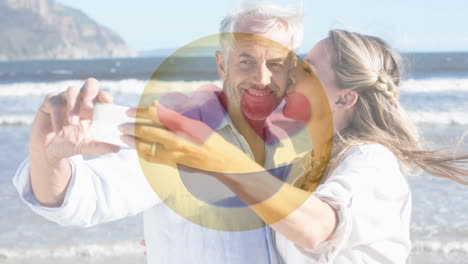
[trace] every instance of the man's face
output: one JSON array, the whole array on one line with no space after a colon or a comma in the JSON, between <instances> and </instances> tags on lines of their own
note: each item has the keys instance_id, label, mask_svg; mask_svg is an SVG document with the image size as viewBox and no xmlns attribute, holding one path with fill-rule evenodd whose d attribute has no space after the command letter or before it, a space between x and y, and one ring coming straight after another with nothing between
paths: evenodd
<instances>
[{"instance_id":1,"label":"man's face","mask_svg":"<svg viewBox=\"0 0 468 264\"><path fill-rule=\"evenodd\" d=\"M218 58L218 70L224 82L224 89L227 95L229 112L237 111L241 111L246 118L253 120L265 120L280 103L285 93L289 80L288 72L293 61L293 55L289 48L290 36L283 28L278 29L273 29L261 35L257 35L240 33L235 36L236 40L233 46L228 52L227 64L223 54L217 54Z\"/></svg>"}]
</instances>

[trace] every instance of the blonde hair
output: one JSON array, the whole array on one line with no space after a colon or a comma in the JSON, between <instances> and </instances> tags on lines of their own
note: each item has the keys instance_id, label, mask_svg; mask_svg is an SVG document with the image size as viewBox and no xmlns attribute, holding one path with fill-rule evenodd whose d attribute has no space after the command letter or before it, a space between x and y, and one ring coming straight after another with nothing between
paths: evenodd
<instances>
[{"instance_id":1,"label":"blonde hair","mask_svg":"<svg viewBox=\"0 0 468 264\"><path fill-rule=\"evenodd\" d=\"M468 155L450 151L432 150L426 149L416 128L399 102L399 86L403 71L403 61L400 55L396 52L384 41L376 37L363 35L343 30L330 30L329 35L335 55L332 67L336 75L336 83L339 88L353 90L358 93L358 99L355 105L352 119L346 128L336 132L333 142L333 147L327 173L331 172L339 163L347 151L356 146L372 143L381 144L393 152L405 168L419 173L421 169L434 176L450 179L462 184L468 184ZM310 171L304 176L302 188L308 190L315 190L317 183L325 173L324 163L316 163L315 169L312 161ZM316 170L321 172L310 172Z\"/></svg>"}]
</instances>

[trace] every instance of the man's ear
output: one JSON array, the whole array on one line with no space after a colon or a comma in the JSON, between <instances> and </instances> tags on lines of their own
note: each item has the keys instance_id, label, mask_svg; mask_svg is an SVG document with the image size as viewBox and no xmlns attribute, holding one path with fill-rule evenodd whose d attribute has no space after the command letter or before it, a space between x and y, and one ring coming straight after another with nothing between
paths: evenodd
<instances>
[{"instance_id":1,"label":"man's ear","mask_svg":"<svg viewBox=\"0 0 468 264\"><path fill-rule=\"evenodd\" d=\"M335 101L335 106L338 108L343 109L343 110L352 108L356 103L358 99L359 96L357 92L352 90L342 90L342 91L338 99L338 100Z\"/></svg>"},{"instance_id":2,"label":"man's ear","mask_svg":"<svg viewBox=\"0 0 468 264\"><path fill-rule=\"evenodd\" d=\"M216 62L218 74L220 78L224 81L227 79L227 67L225 64L225 60L224 55L222 52L218 51L217 50L215 55L216 57Z\"/></svg>"}]
</instances>

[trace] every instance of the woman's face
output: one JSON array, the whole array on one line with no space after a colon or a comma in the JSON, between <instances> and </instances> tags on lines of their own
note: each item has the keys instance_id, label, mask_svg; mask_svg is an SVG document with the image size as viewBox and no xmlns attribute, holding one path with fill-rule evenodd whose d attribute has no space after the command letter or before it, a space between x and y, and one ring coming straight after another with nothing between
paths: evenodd
<instances>
[{"instance_id":1,"label":"woman's face","mask_svg":"<svg viewBox=\"0 0 468 264\"><path fill-rule=\"evenodd\" d=\"M318 107L329 107L333 115L338 110L336 104L340 97L342 90L336 84L336 77L332 64L334 56L334 52L330 39L324 39L314 46L312 50L306 55L302 64L297 66L290 72L290 76L294 84L294 88L288 92L285 99L286 104L283 110L283 114L288 117L303 121L310 120L311 115L318 114ZM328 99L329 104L323 104L323 101ZM324 98L324 91L327 98ZM322 112L326 110L324 108Z\"/></svg>"}]
</instances>

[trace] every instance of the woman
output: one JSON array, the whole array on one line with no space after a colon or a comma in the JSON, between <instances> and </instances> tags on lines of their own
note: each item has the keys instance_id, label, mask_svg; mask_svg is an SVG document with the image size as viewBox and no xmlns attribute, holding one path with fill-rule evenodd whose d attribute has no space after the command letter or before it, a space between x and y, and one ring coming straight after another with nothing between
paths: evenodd
<instances>
[{"instance_id":1,"label":"woman","mask_svg":"<svg viewBox=\"0 0 468 264\"><path fill-rule=\"evenodd\" d=\"M401 58L381 39L340 30L331 30L328 38L318 43L305 57L304 63L292 70L291 76L296 88L287 95L284 112L286 116L306 121L314 143L314 150L307 156L296 161L293 173L296 178L293 184L284 184L278 193L268 193L268 185L274 189L276 181L267 173L255 173L248 177L237 177L222 171L257 172L262 171L261 167L234 148L223 152L217 151L221 145L229 149L229 144L215 134L203 139L203 145L179 138L170 132L159 128L126 130L124 140L128 142L135 137L136 146L142 157L149 161L160 163L172 162L217 173L210 173L226 185L254 210L261 218L275 230L278 250L285 263L406 263L410 250L409 226L411 211L411 198L409 186L403 173L404 169L421 169L435 176L444 177L466 184L468 173L465 166L468 157L424 149L418 134L398 100L399 84L402 73ZM155 103L140 116L160 123L159 118L165 113L175 114ZM181 130L204 130L208 129L196 120ZM153 142L158 143L158 149L165 160L151 156ZM332 126L327 122L330 109L332 115L334 138L327 135ZM328 102L319 99L323 90L328 98ZM190 135L189 131L172 131L177 134Z\"/></svg>"}]
</instances>

